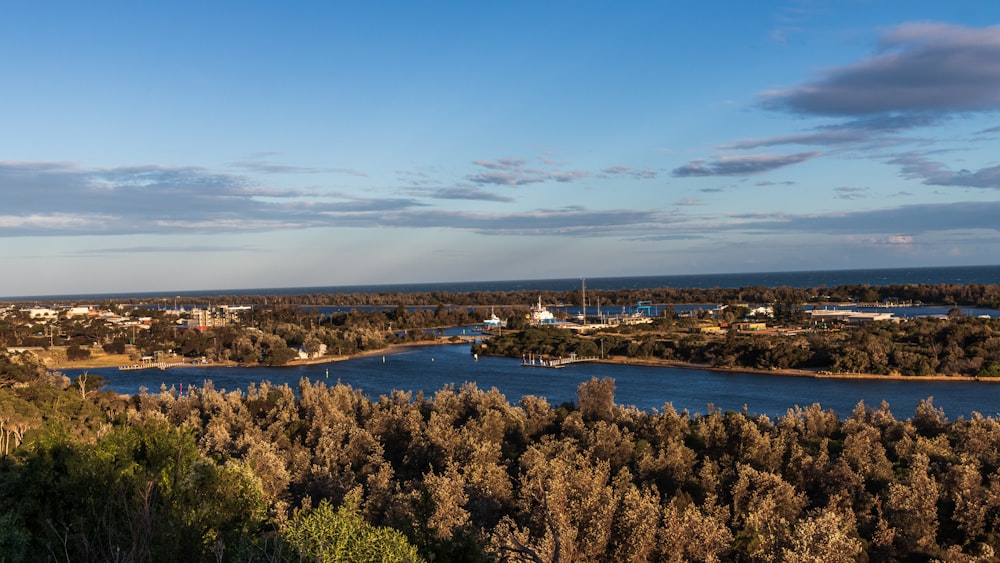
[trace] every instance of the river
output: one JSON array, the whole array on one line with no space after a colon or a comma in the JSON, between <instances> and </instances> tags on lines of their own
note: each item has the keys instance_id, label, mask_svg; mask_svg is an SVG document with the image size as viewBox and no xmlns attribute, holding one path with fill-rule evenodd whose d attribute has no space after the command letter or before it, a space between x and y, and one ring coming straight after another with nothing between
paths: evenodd
<instances>
[{"instance_id":1,"label":"river","mask_svg":"<svg viewBox=\"0 0 1000 563\"><path fill-rule=\"evenodd\" d=\"M163 370L120 371L112 367L86 370L107 379L110 389L125 394L137 394L144 388L153 394L163 387L186 391L211 380L216 389L245 390L249 384L263 381L295 387L302 378L334 384L338 381L360 389L372 400L395 389L431 394L447 385L473 382L482 389L497 388L513 404L526 395L544 396L554 405L575 400L577 386L593 377L612 377L616 382L616 404L634 406L643 410L661 409L669 402L675 409L698 413L707 413L709 403L720 409L738 411L746 407L750 413L782 416L791 408L819 403L826 409L832 409L844 419L860 400L875 408L885 399L897 418L911 418L919 401L931 397L950 420L976 413L996 417L1000 411L1000 383L957 381L894 381L827 379L642 366L583 363L556 369L522 367L519 359L471 356L468 344L407 347L382 356L360 357L334 363L272 368L181 366ZM74 378L83 370L63 370L66 375Z\"/></svg>"}]
</instances>

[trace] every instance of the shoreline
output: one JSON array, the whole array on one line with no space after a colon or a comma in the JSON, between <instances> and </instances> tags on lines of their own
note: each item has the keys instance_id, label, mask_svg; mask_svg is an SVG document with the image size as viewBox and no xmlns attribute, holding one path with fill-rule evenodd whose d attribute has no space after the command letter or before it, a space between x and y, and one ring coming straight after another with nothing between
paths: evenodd
<instances>
[{"instance_id":1,"label":"shoreline","mask_svg":"<svg viewBox=\"0 0 1000 563\"><path fill-rule=\"evenodd\" d=\"M1000 382L1000 378L981 378L974 376L951 375L939 374L920 376L894 375L885 375L866 373L822 373L824 370L796 369L772 369L768 370L746 367L737 367L729 368L671 360L640 358L630 358L618 356L596 361L600 363L636 365L650 367L657 367L711 371L727 373L739 373L771 375L820 379L865 380L896 381L931 381L954 382Z\"/></svg>"},{"instance_id":2,"label":"shoreline","mask_svg":"<svg viewBox=\"0 0 1000 563\"><path fill-rule=\"evenodd\" d=\"M722 367L671 360L647 358L633 358L622 356L611 356L595 361L597 363L651 367L701 370L728 373L741 373L825 379L896 381L920 381L1000 383L1000 378L981 378L974 376L950 375L939 374L920 376L894 375L884 375L865 373L830 373L823 370L799 369L777 369L765 370L747 367ZM385 348L351 354L304 359L295 359L282 366L318 365L346 361L355 358L394 354L407 347L468 344L465 340L455 341L448 337L442 337L437 339L391 344ZM104 355L77 362L61 361L51 357L43 358L49 370L56 371L64 369L98 369L115 368L132 363L127 360L120 364L121 355ZM192 362L189 364L204 367L269 367L258 365L241 364L234 362L221 362L199 363Z\"/></svg>"},{"instance_id":3,"label":"shoreline","mask_svg":"<svg viewBox=\"0 0 1000 563\"><path fill-rule=\"evenodd\" d=\"M41 353L37 351L30 352L38 357L50 371L68 370L105 369L117 368L137 364L128 355L120 354L100 354L93 357L78 361L69 361L61 358L48 351ZM345 361L356 358L398 353L398 349L416 346L467 344L466 341L452 341L450 337L442 337L434 340L426 340L391 344L384 348L373 350L367 350L353 354L327 355L315 358L303 359L294 359L279 367L310 365L317 365ZM178 361L176 365L196 366L209 368L240 367L273 367L257 364L248 364L230 361L202 362L188 358L177 357ZM156 365L150 365L147 369L157 369Z\"/></svg>"}]
</instances>

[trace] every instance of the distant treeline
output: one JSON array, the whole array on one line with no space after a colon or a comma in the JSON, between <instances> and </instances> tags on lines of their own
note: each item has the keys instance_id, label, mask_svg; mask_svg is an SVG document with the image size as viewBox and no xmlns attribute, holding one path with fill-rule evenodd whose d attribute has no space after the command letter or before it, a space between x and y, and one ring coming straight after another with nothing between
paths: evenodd
<instances>
[{"instance_id":1,"label":"distant treeline","mask_svg":"<svg viewBox=\"0 0 1000 563\"><path fill-rule=\"evenodd\" d=\"M587 305L633 306L639 301L651 301L656 304L708 303L823 303L892 301L991 308L1000 308L1000 284L909 284L880 286L860 284L831 287L797 288L788 287L700 288L660 288L587 291ZM208 297L181 297L184 304L206 305L213 304L246 305L348 306L494 306L498 307L515 306L526 307L536 302L540 296L544 305L560 304L581 305L582 290L574 289L565 291L531 291L472 292L464 293L434 292L333 293L284 295L220 295ZM171 306L173 299L154 300L121 298L113 301L119 304Z\"/></svg>"},{"instance_id":2,"label":"distant treeline","mask_svg":"<svg viewBox=\"0 0 1000 563\"><path fill-rule=\"evenodd\" d=\"M0 390L0 553L5 561L417 561L793 561L996 561L1000 529L1000 421L979 416L951 421L929 401L920 403L912 419L898 419L887 406L859 405L845 419L818 406L796 408L777 420L709 408L705 414L678 412L669 404L652 413L614 404L615 381L595 378L579 385L576 402L556 406L539 397L522 397L515 405L495 390L447 387L430 396L395 393L372 401L351 387L302 381L297 389L264 383L242 391L221 392L209 383L182 396L171 390L125 398L94 390L98 380L77 380L73 386L40 372L37 382ZM13 356L0 369L31 361Z\"/></svg>"},{"instance_id":3,"label":"distant treeline","mask_svg":"<svg viewBox=\"0 0 1000 563\"><path fill-rule=\"evenodd\" d=\"M694 323L670 318L658 319L656 324L632 328L626 332L599 332L583 337L564 331L543 328L527 329L490 338L476 348L477 353L514 357L535 354L566 358L571 354L592 356L600 353L631 358L669 360L725 368L829 370L836 373L855 373L910 376L951 375L1000 378L1000 319L984 319L956 316L949 319L920 318L901 323L877 322L831 331L821 330L791 331L775 334L731 331L722 338L689 333L682 329Z\"/></svg>"},{"instance_id":4,"label":"distant treeline","mask_svg":"<svg viewBox=\"0 0 1000 563\"><path fill-rule=\"evenodd\" d=\"M562 330L529 330L522 307L496 309L509 324L501 337L488 339L478 353L519 357L527 353L567 357L571 352L585 357L599 354L689 362L725 368L828 370L843 373L1000 377L1000 319L967 318L954 309L949 319L918 318L899 323L878 322L829 330L809 325L801 309L786 302L774 303L778 333L734 332L719 336L693 333L700 321L707 324L733 323L750 311L744 307L730 307L713 317L702 311L700 319L661 314L652 324L609 328L581 337ZM148 330L130 331L98 319L73 318L59 321L57 329L37 323L23 315L0 319L0 347L66 345L68 359L83 359L96 342L107 352L152 355L159 351L174 351L185 357L273 366L289 363L301 350L313 355L347 355L381 349L389 345L437 338L436 327L480 324L492 308L484 306L449 307L442 305L412 308L402 304L380 310L355 310L323 315L305 306L272 303L249 310L238 324L205 330L177 330L173 317L160 310L138 311L132 313L154 316Z\"/></svg>"},{"instance_id":5,"label":"distant treeline","mask_svg":"<svg viewBox=\"0 0 1000 563\"><path fill-rule=\"evenodd\" d=\"M175 318L161 309L132 311L137 315L150 315L152 319L147 329L135 331L112 325L103 319L80 317L43 323L23 315L0 318L0 348L31 346L68 346L76 351L97 343L108 353L125 353L127 345L146 356L159 351L172 350L188 358L208 357L250 364L282 365L296 355L294 348L317 354L324 344L328 355L347 355L383 348L389 345L437 338L436 327L480 324L488 314L488 308L447 308L443 306L414 310L399 306L383 311L358 310L322 315L301 307L280 304L259 307L247 312L239 323L205 330L178 330Z\"/></svg>"}]
</instances>

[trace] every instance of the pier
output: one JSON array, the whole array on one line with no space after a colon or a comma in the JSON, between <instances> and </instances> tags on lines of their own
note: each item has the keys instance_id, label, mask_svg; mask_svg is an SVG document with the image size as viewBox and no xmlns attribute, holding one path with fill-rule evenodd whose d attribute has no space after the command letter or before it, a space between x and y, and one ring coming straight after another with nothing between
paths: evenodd
<instances>
[{"instance_id":1,"label":"pier","mask_svg":"<svg viewBox=\"0 0 1000 563\"><path fill-rule=\"evenodd\" d=\"M851 302L839 304L842 306L849 306L858 308L871 309L905 308L923 306L922 302L909 300L911 301L889 301L867 302Z\"/></svg>"},{"instance_id":2,"label":"pier","mask_svg":"<svg viewBox=\"0 0 1000 563\"><path fill-rule=\"evenodd\" d=\"M601 359L597 356L579 356L572 354L567 358L546 358L540 355L529 354L522 357L522 367L539 367L546 368L561 369L568 365L585 362L592 362Z\"/></svg>"},{"instance_id":3,"label":"pier","mask_svg":"<svg viewBox=\"0 0 1000 563\"><path fill-rule=\"evenodd\" d=\"M189 364L186 362L142 362L142 363L120 366L118 371L128 371L137 370L154 369L165 370L171 367L184 366Z\"/></svg>"}]
</instances>

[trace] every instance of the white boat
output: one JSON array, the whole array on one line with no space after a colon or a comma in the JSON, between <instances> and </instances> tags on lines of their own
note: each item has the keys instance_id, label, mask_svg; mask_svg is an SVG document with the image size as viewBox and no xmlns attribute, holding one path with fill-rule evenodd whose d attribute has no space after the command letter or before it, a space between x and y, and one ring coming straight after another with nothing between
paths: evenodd
<instances>
[{"instance_id":1,"label":"white boat","mask_svg":"<svg viewBox=\"0 0 1000 563\"><path fill-rule=\"evenodd\" d=\"M497 329L506 327L506 321L501 319L495 314L491 307L491 316L483 321L483 329L488 330Z\"/></svg>"},{"instance_id":2,"label":"white boat","mask_svg":"<svg viewBox=\"0 0 1000 563\"><path fill-rule=\"evenodd\" d=\"M538 302L536 306L532 306L529 319L531 324L536 325L555 324L557 321L552 313L546 308L541 305L541 297L539 297Z\"/></svg>"}]
</instances>

